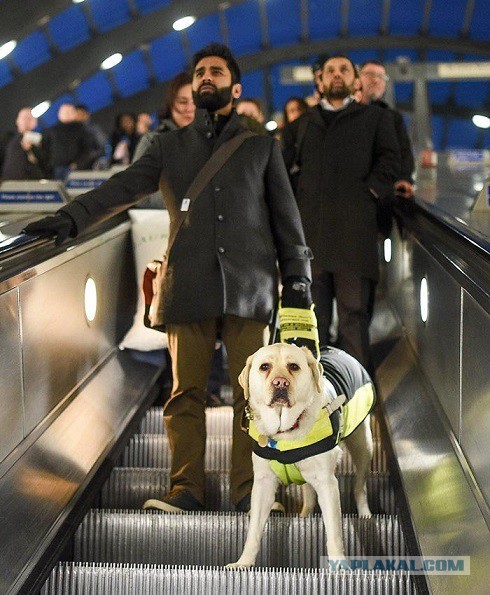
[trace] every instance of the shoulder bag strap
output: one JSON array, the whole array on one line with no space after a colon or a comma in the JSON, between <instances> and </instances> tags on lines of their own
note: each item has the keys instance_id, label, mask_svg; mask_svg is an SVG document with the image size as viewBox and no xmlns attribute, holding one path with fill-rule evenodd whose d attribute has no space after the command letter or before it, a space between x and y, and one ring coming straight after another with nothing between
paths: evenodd
<instances>
[{"instance_id":1,"label":"shoulder bag strap","mask_svg":"<svg viewBox=\"0 0 490 595\"><path fill-rule=\"evenodd\" d=\"M246 139L256 135L257 134L247 130L236 135L221 145L211 156L199 172L188 189L182 203L187 205L185 211L181 211L181 216L179 220L173 228L172 232L169 236L168 244L166 253L168 258L171 249L178 233L187 216L192 205L195 200L201 193L211 180Z\"/></svg>"}]
</instances>

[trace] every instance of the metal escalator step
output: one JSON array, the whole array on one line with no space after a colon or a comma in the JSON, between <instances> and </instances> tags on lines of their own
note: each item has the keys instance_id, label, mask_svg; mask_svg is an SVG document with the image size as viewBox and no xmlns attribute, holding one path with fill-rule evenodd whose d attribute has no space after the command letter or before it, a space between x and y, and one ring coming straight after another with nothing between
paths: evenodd
<instances>
[{"instance_id":1,"label":"metal escalator step","mask_svg":"<svg viewBox=\"0 0 490 595\"><path fill-rule=\"evenodd\" d=\"M113 595L160 595L164 593L174 593L192 595L238 594L243 595L270 595L274 593L288 593L298 595L324 595L334 593L338 595L415 595L415 590L407 573L388 572L367 574L360 571L350 572L331 572L326 569L313 570L257 568L245 571L231 571L223 568L163 566L117 564L101 565L97 564L61 563L54 568L40 595L78 595L82 594Z\"/></svg>"},{"instance_id":2,"label":"metal escalator step","mask_svg":"<svg viewBox=\"0 0 490 595\"><path fill-rule=\"evenodd\" d=\"M128 467L170 468L170 453L167 436L162 435L142 434L135 434L123 452L119 466ZM205 459L205 471L224 471L230 469L231 436L208 436ZM386 454L378 440L373 440L374 452L371 472L387 474L387 463ZM338 465L339 474L349 474L354 472L354 467L349 453L345 450Z\"/></svg>"},{"instance_id":3,"label":"metal escalator step","mask_svg":"<svg viewBox=\"0 0 490 595\"><path fill-rule=\"evenodd\" d=\"M158 498L170 490L169 469L141 468L115 468L102 489L100 499L100 508L125 509L140 509L145 501L150 498ZM368 475L367 483L369 503L373 514L395 514L395 500L393 487L390 483L389 476L381 474ZM211 471L206 474L206 504L208 510L217 511L234 511L230 496L229 475L225 472L219 471ZM347 514L357 512L353 494L355 475L339 475L339 483L342 511ZM278 491L278 498L284 505L288 513L299 513L302 506L301 487L296 485L286 487L281 485Z\"/></svg>"},{"instance_id":4,"label":"metal escalator step","mask_svg":"<svg viewBox=\"0 0 490 595\"><path fill-rule=\"evenodd\" d=\"M228 436L232 434L232 429L233 409L228 405L223 407L206 408L206 424L208 436L213 435ZM163 421L163 411L162 407L153 407L148 410L139 427L138 433L143 434L161 434L165 433ZM375 417L371 415L371 427L374 439L379 438L381 436L379 423Z\"/></svg>"},{"instance_id":5,"label":"metal escalator step","mask_svg":"<svg viewBox=\"0 0 490 595\"><path fill-rule=\"evenodd\" d=\"M87 514L74 537L74 561L86 562L201 565L221 566L236 561L241 553L245 540L249 519L247 514L213 513L196 513L170 514L155 512L116 511L92 510ZM267 521L256 566L318 568L327 563L323 558L327 552L324 528L321 516L315 515L304 518L290 515L281 517L271 516ZM374 516L370 518L345 515L343 519L343 530L346 553L348 557L373 556L406 556L405 544L397 516Z\"/></svg>"},{"instance_id":6,"label":"metal escalator step","mask_svg":"<svg viewBox=\"0 0 490 595\"><path fill-rule=\"evenodd\" d=\"M230 436L232 432L233 409L229 406L215 407L206 409L206 428L208 436L214 435L217 436ZM163 407L153 407L148 410L139 427L138 433L143 434L161 434L165 433L163 421Z\"/></svg>"}]
</instances>

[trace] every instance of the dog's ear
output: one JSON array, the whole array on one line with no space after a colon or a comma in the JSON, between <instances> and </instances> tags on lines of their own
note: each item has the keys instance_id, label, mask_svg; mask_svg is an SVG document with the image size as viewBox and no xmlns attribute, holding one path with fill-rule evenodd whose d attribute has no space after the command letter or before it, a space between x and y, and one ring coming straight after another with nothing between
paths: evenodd
<instances>
[{"instance_id":1,"label":"dog's ear","mask_svg":"<svg viewBox=\"0 0 490 595\"><path fill-rule=\"evenodd\" d=\"M303 346L301 348L306 356L308 365L312 373L313 379L318 392L321 393L323 389L322 381L323 373L323 368L320 362L315 358L310 350L307 347Z\"/></svg>"},{"instance_id":2,"label":"dog's ear","mask_svg":"<svg viewBox=\"0 0 490 595\"><path fill-rule=\"evenodd\" d=\"M247 358L245 367L243 369L238 378L239 384L243 388L244 392L244 396L247 401L249 398L249 374L253 359L253 354Z\"/></svg>"}]
</instances>

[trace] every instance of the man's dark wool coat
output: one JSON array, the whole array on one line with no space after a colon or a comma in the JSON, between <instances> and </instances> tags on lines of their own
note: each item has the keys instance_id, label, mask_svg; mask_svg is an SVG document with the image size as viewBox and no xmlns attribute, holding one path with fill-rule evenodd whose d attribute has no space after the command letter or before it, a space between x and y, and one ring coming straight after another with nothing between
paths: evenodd
<instances>
[{"instance_id":1,"label":"man's dark wool coat","mask_svg":"<svg viewBox=\"0 0 490 595\"><path fill-rule=\"evenodd\" d=\"M376 217L377 201L382 200L393 191L393 184L398 175L400 158L399 149L392 116L388 110L375 106L366 106L353 102L339 112L327 128L319 107L315 107L285 128L282 137L286 165L289 171L295 161L298 130L302 120L307 119L306 126L298 157L299 170L296 196L307 242L315 256L315 265L330 272L345 271L358 276L378 280L377 223ZM378 198L373 195L370 188L377 194Z\"/></svg>"},{"instance_id":2,"label":"man's dark wool coat","mask_svg":"<svg viewBox=\"0 0 490 595\"><path fill-rule=\"evenodd\" d=\"M310 263L311 252L306 245L298 211L278 142L270 137L257 135L246 139L193 203L171 249L163 285L162 320L164 324L198 322L228 314L269 323L278 298L278 263L282 279L292 276L311 277ZM235 112L217 138L208 111L197 109L195 121L187 127L156 135L146 153L126 170L115 175L97 189L81 196L60 210L72 217L79 232L90 224L113 215L160 187L170 216L170 226L175 226L187 189L213 152L227 140L245 130Z\"/></svg>"}]
</instances>

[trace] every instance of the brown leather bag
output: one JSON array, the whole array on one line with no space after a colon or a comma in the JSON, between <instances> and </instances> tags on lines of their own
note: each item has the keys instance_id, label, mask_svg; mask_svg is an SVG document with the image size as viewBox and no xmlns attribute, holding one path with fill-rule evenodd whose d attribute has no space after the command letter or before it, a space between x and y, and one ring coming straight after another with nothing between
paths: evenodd
<instances>
[{"instance_id":1,"label":"brown leather bag","mask_svg":"<svg viewBox=\"0 0 490 595\"><path fill-rule=\"evenodd\" d=\"M214 152L199 172L187 191L182 202L186 209L179 211L180 217L171 228L166 253L162 261L154 260L147 265L143 280L143 289L145 301L144 326L158 331L165 332L165 326L162 320L162 300L163 282L165 278L170 252L179 231L187 217L193 203L211 180L246 139L257 135L249 130L240 133L224 143Z\"/></svg>"}]
</instances>

